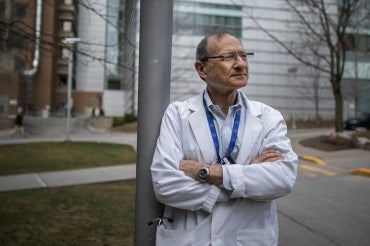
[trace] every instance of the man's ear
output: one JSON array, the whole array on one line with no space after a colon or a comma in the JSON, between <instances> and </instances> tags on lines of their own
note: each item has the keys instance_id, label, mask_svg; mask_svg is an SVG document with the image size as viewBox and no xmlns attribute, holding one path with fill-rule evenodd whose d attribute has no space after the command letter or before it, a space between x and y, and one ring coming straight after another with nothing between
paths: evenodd
<instances>
[{"instance_id":1,"label":"man's ear","mask_svg":"<svg viewBox=\"0 0 370 246\"><path fill-rule=\"evenodd\" d=\"M206 70L205 72L206 67L204 63L200 61L196 61L194 65L195 68L198 74L202 80L205 80L206 76L207 78Z\"/></svg>"}]
</instances>

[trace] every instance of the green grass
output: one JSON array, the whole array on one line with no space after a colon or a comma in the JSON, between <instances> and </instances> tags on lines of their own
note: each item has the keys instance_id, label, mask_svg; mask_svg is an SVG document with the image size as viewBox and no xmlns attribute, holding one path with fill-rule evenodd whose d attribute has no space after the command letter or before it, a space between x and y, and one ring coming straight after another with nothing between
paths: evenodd
<instances>
[{"instance_id":1,"label":"green grass","mask_svg":"<svg viewBox=\"0 0 370 246\"><path fill-rule=\"evenodd\" d=\"M0 245L78 245L121 245L130 246L134 244L134 226L135 190L134 181L128 181L53 188L6 192L0 192ZM50 142L46 143L32 143L12 145L0 145L0 175L62 170L122 164L135 163L136 154L132 146L115 144L82 142Z\"/></svg>"},{"instance_id":2,"label":"green grass","mask_svg":"<svg viewBox=\"0 0 370 246\"><path fill-rule=\"evenodd\" d=\"M127 246L134 245L134 219L135 187L133 181L88 185L60 188L32 190L0 193L0 245L51 245L55 246L62 245L123 245Z\"/></svg>"},{"instance_id":3,"label":"green grass","mask_svg":"<svg viewBox=\"0 0 370 246\"><path fill-rule=\"evenodd\" d=\"M85 142L45 142L43 143L32 143L8 145L0 145L0 175L17 174L35 172L66 170L93 167L97 167L122 164L136 163L136 153L132 146L117 144Z\"/></svg>"}]
</instances>

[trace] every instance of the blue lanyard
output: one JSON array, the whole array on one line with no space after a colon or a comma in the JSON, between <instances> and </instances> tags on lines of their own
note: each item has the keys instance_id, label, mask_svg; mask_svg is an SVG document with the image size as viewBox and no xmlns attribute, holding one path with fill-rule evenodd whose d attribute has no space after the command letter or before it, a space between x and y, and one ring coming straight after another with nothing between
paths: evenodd
<instances>
[{"instance_id":1,"label":"blue lanyard","mask_svg":"<svg viewBox=\"0 0 370 246\"><path fill-rule=\"evenodd\" d=\"M218 163L222 164L222 161L219 152L219 140L217 134L217 133L214 122L214 118L207 106L206 103L204 96L203 97L203 103L206 113L208 123L212 137L216 151L217 155ZM227 152L226 157L229 158L235 146L237 138L239 125L240 121L240 110L239 108L236 112L234 119L233 127L230 140L229 146Z\"/></svg>"}]
</instances>

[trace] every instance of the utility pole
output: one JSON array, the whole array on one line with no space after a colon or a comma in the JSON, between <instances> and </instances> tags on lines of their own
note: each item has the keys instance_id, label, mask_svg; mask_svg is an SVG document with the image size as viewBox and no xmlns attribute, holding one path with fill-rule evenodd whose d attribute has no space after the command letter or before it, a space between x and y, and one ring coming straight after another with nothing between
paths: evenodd
<instances>
[{"instance_id":1,"label":"utility pole","mask_svg":"<svg viewBox=\"0 0 370 246\"><path fill-rule=\"evenodd\" d=\"M296 75L298 68L296 67L289 67L288 70L288 75L291 83L291 79L293 79L293 110L291 118L292 120L292 129L296 129L296 92Z\"/></svg>"},{"instance_id":2,"label":"utility pole","mask_svg":"<svg viewBox=\"0 0 370 246\"><path fill-rule=\"evenodd\" d=\"M71 116L72 100L72 86L73 66L73 59L74 49L75 43L79 42L81 40L78 38L66 38L62 40L62 42L67 44L71 44L71 46L69 52L69 60L68 69L67 88L67 111L66 130L66 141L70 141L70 120Z\"/></svg>"},{"instance_id":3,"label":"utility pole","mask_svg":"<svg viewBox=\"0 0 370 246\"><path fill-rule=\"evenodd\" d=\"M153 190L150 168L162 118L164 112L169 103L170 95L171 59L172 40L173 4L173 0L165 0L161 1L141 1L140 12L140 33L139 56L139 75L138 116L138 145L136 175L136 198L135 221L135 246L146 246L155 245L155 237L156 225L148 226L148 222L156 218L163 216L163 206L156 201Z\"/></svg>"}]
</instances>

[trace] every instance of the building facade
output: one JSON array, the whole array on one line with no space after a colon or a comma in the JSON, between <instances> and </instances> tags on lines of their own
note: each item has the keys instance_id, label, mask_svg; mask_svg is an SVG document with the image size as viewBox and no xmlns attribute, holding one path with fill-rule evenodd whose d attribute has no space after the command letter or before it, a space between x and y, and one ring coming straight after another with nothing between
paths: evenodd
<instances>
[{"instance_id":1,"label":"building facade","mask_svg":"<svg viewBox=\"0 0 370 246\"><path fill-rule=\"evenodd\" d=\"M5 117L15 115L17 107L24 107L27 113L37 115L54 114L60 116L66 116L68 80L71 76L72 98L72 113L76 116L92 115L93 109L99 109L99 114L105 111L108 115L121 116L133 110L133 89L135 53L136 1L114 0L83 1L63 0L50 1L40 0L18 0L12 1L0 0L0 17L2 30L0 59L2 65L0 71L0 116ZM79 42L73 43L64 41L71 38L78 38ZM68 71L71 65L72 71Z\"/></svg>"},{"instance_id":2,"label":"building facade","mask_svg":"<svg viewBox=\"0 0 370 246\"><path fill-rule=\"evenodd\" d=\"M288 41L294 38L298 33L291 27L292 17L289 9L284 5L284 1L268 0L259 1L253 0L248 1L204 0L195 2L175 0L174 17L174 25L171 94L171 100L181 100L201 91L205 85L198 77L193 67L195 56L195 48L202 36L212 29L214 25L227 26L229 30L239 37L247 50L255 53L254 58L249 61L250 77L247 87L243 89L249 98L263 102L280 110L287 119L295 116L301 118L314 118L316 114L315 100L320 100L320 106L317 110L321 118L334 118L334 105L328 77L322 74L313 75L314 71L302 65L296 60L274 40L266 34L266 31L275 35L278 39ZM191 28L195 25L201 25L197 28Z\"/></svg>"},{"instance_id":3,"label":"building facade","mask_svg":"<svg viewBox=\"0 0 370 246\"><path fill-rule=\"evenodd\" d=\"M64 115L67 102L68 68L72 64L72 111L75 116L90 116L94 108L108 116L123 116L127 114L136 114L138 93L139 17L139 2L127 0L107 0L85 1L61 0L52 1L32 0L18 0L12 1L0 0L0 9L4 10L1 18L13 35L22 41L9 52L9 47L2 46L1 59L9 62L2 64L0 83L0 110L4 116L15 114L16 106L23 105L32 113L39 114L48 110L53 114ZM299 45L301 41L291 10L286 5L284 0L174 0L174 10L170 101L181 100L200 93L206 85L198 76L194 68L195 48L201 38L216 26L225 26L240 39L247 50L255 53L254 58L249 61L250 75L248 86L243 89L249 98L263 102L280 110L287 119L292 118L310 119L318 117L331 120L334 116L334 103L329 76L303 64L291 56L276 39L286 44ZM363 91L368 91L369 72L369 27L365 24L361 30L362 36L358 37L358 30L354 31L354 40L364 40L360 48L350 50L346 67L344 87L345 118L350 115L353 101L360 102L354 111L369 111L369 98ZM337 14L337 1L333 1L330 10L333 17ZM71 45L62 40L73 37L79 38L79 42ZM8 36L2 34L2 40L10 40ZM348 92L356 88L357 93L352 95ZM71 48L73 56L72 63L69 59ZM10 12L18 12L11 16Z\"/></svg>"}]
</instances>

